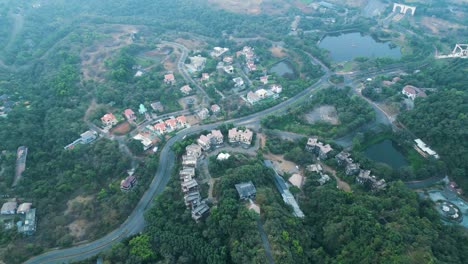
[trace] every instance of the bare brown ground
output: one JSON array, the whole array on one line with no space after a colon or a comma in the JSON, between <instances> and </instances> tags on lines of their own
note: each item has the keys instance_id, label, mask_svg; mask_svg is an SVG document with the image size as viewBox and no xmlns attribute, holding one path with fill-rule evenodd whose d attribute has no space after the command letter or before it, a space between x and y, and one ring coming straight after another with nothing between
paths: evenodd
<instances>
[{"instance_id":1,"label":"bare brown ground","mask_svg":"<svg viewBox=\"0 0 468 264\"><path fill-rule=\"evenodd\" d=\"M261 13L261 3L265 1L261 0L209 0L207 1L213 4L214 4L223 9L225 9L229 11L238 13L257 14Z\"/></svg>"},{"instance_id":2,"label":"bare brown ground","mask_svg":"<svg viewBox=\"0 0 468 264\"><path fill-rule=\"evenodd\" d=\"M70 231L70 235L74 237L74 238L78 240L82 240L86 235L87 234L86 231L87 230L89 225L87 221L83 219L77 219L68 225L68 227Z\"/></svg>"},{"instance_id":3,"label":"bare brown ground","mask_svg":"<svg viewBox=\"0 0 468 264\"><path fill-rule=\"evenodd\" d=\"M337 183L337 188L347 192L351 192L352 191L350 185L347 183L343 181L338 177L336 175L336 171L332 168L328 166L321 162L320 163L324 170L325 171L331 174L336 179Z\"/></svg>"},{"instance_id":4,"label":"bare brown ground","mask_svg":"<svg viewBox=\"0 0 468 264\"><path fill-rule=\"evenodd\" d=\"M78 196L72 199L67 202L67 208L64 214L66 215L70 214L73 210L74 206L77 204L85 204L91 201L94 197L92 196Z\"/></svg>"},{"instance_id":5,"label":"bare brown ground","mask_svg":"<svg viewBox=\"0 0 468 264\"><path fill-rule=\"evenodd\" d=\"M296 172L299 170L296 168L296 164L290 161L285 160L283 155L277 155L270 153L266 154L264 154L264 157L267 159L271 160L275 165L279 172L284 173L289 173Z\"/></svg>"},{"instance_id":6,"label":"bare brown ground","mask_svg":"<svg viewBox=\"0 0 468 264\"><path fill-rule=\"evenodd\" d=\"M433 34L439 34L441 31L452 30L460 28L464 28L464 26L459 24L452 23L448 21L442 19L431 17L423 17L421 21L421 24L425 27L429 29Z\"/></svg>"},{"instance_id":7,"label":"bare brown ground","mask_svg":"<svg viewBox=\"0 0 468 264\"><path fill-rule=\"evenodd\" d=\"M80 55L81 59L81 71L83 75L83 79L86 80L104 81L104 74L106 71L104 63L105 60L113 55L115 51L132 43L130 36L132 32L138 31L136 26L130 25L106 25L102 27L113 32L107 34L109 37L100 41L85 49L83 49Z\"/></svg>"},{"instance_id":8,"label":"bare brown ground","mask_svg":"<svg viewBox=\"0 0 468 264\"><path fill-rule=\"evenodd\" d=\"M269 49L273 56L278 58L282 58L287 56L286 52L284 51L286 50L281 47L273 47Z\"/></svg>"},{"instance_id":9,"label":"bare brown ground","mask_svg":"<svg viewBox=\"0 0 468 264\"><path fill-rule=\"evenodd\" d=\"M191 125L191 126L199 123L200 122L199 118L195 115L188 115L190 116L186 116L186 119L187 123Z\"/></svg>"},{"instance_id":10,"label":"bare brown ground","mask_svg":"<svg viewBox=\"0 0 468 264\"><path fill-rule=\"evenodd\" d=\"M191 39L177 38L174 42L181 44L190 50L194 50L199 49L206 45L206 43L194 37L194 38Z\"/></svg>"},{"instance_id":11,"label":"bare brown ground","mask_svg":"<svg viewBox=\"0 0 468 264\"><path fill-rule=\"evenodd\" d=\"M333 125L338 125L339 121L337 111L335 107L330 105L323 105L309 112L304 115L307 122L311 124L312 124L318 121L321 121L329 123Z\"/></svg>"},{"instance_id":12,"label":"bare brown ground","mask_svg":"<svg viewBox=\"0 0 468 264\"><path fill-rule=\"evenodd\" d=\"M131 129L131 127L127 120L126 122L121 123L115 127L112 128L110 132L113 134L118 135L124 135L128 133Z\"/></svg>"}]
</instances>

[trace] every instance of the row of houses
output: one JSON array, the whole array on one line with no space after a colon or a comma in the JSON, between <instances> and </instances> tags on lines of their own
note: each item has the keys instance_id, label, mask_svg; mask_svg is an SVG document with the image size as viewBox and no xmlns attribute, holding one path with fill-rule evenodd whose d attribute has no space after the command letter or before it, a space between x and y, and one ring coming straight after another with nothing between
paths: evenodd
<instances>
[{"instance_id":1,"label":"row of houses","mask_svg":"<svg viewBox=\"0 0 468 264\"><path fill-rule=\"evenodd\" d=\"M251 91L247 93L246 98L247 102L253 105L264 99L271 97L275 99L279 97L279 95L282 91L282 86L277 84L272 84L274 85L271 85L269 90L263 89L259 89L254 92Z\"/></svg>"},{"instance_id":2,"label":"row of houses","mask_svg":"<svg viewBox=\"0 0 468 264\"><path fill-rule=\"evenodd\" d=\"M318 141L318 137L310 137L306 145L306 150L315 153L320 159L324 160L328 158L329 153L333 151L333 148L328 144L323 144L322 142Z\"/></svg>"},{"instance_id":3,"label":"row of houses","mask_svg":"<svg viewBox=\"0 0 468 264\"><path fill-rule=\"evenodd\" d=\"M246 66L249 71L255 71L257 70L257 66L255 64L256 56L253 48L248 46L244 46L242 50L237 52L236 55L237 57L242 56L244 56L246 60Z\"/></svg>"},{"instance_id":4,"label":"row of houses","mask_svg":"<svg viewBox=\"0 0 468 264\"><path fill-rule=\"evenodd\" d=\"M172 117L164 121L159 121L151 128L149 129L161 135L179 129L186 127L187 125L186 117L182 115L182 116L175 117L177 118Z\"/></svg>"},{"instance_id":5,"label":"row of houses","mask_svg":"<svg viewBox=\"0 0 468 264\"><path fill-rule=\"evenodd\" d=\"M18 203L16 201L10 201L3 204L0 210L0 215L7 220L3 221L5 225L4 226L5 229L12 229L14 225L13 223L14 218L20 218L18 219L20 220L16 222L17 232L27 235L32 235L36 230L37 225L36 216L36 209L32 207L32 203L21 203L18 207ZM11 216L15 216L12 219Z\"/></svg>"},{"instance_id":6,"label":"row of houses","mask_svg":"<svg viewBox=\"0 0 468 264\"><path fill-rule=\"evenodd\" d=\"M360 184L364 185L368 185L373 190L380 190L386 188L386 183L384 179L379 179L372 174L370 170L365 170L360 168L360 163L355 163L351 157L351 154L345 151L343 151L335 156L336 162L337 160L338 165L345 168L345 173L349 176L356 175L356 181Z\"/></svg>"},{"instance_id":7,"label":"row of houses","mask_svg":"<svg viewBox=\"0 0 468 264\"><path fill-rule=\"evenodd\" d=\"M198 160L202 154L202 147L196 144L192 144L187 146L185 155L182 156L182 168L179 172L179 176L181 185L182 192L184 193L184 201L186 206L191 209L192 218L196 221L198 221L207 214L208 214L210 209L206 202L202 200L201 195L199 191L199 187L198 183L195 179L195 169L197 165Z\"/></svg>"}]
</instances>

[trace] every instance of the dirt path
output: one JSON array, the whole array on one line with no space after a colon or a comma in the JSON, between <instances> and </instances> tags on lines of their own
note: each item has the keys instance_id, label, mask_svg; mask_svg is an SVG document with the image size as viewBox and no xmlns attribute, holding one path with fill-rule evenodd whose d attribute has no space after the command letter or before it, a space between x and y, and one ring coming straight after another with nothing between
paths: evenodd
<instances>
[{"instance_id":1,"label":"dirt path","mask_svg":"<svg viewBox=\"0 0 468 264\"><path fill-rule=\"evenodd\" d=\"M12 31L9 39L4 49L5 51L11 48L11 47L15 41L18 35L22 30L24 25L24 17L20 14L11 14L11 11L10 14L13 18L14 19L14 23Z\"/></svg>"},{"instance_id":2,"label":"dirt path","mask_svg":"<svg viewBox=\"0 0 468 264\"><path fill-rule=\"evenodd\" d=\"M352 190L349 184L343 181L338 177L336 175L336 171L332 168L328 166L321 162L318 163L323 167L323 168L325 171L331 173L336 180L337 182L337 186L338 188L347 192L352 192Z\"/></svg>"},{"instance_id":3,"label":"dirt path","mask_svg":"<svg viewBox=\"0 0 468 264\"><path fill-rule=\"evenodd\" d=\"M214 199L213 194L214 186L217 180L218 182L219 178L210 178L209 181L209 185L208 198L216 203L218 202L216 201L218 200Z\"/></svg>"}]
</instances>

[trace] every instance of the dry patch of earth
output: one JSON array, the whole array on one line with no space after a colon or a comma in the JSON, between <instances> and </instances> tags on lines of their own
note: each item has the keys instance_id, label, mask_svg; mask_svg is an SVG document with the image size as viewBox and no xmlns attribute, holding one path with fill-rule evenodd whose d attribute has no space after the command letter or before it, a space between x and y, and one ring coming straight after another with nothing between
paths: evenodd
<instances>
[{"instance_id":1,"label":"dry patch of earth","mask_svg":"<svg viewBox=\"0 0 468 264\"><path fill-rule=\"evenodd\" d=\"M299 171L296 164L290 161L285 160L283 155L277 155L270 153L264 155L265 158L272 161L275 167L278 171L280 173L287 173L289 174L298 173Z\"/></svg>"},{"instance_id":2,"label":"dry patch of earth","mask_svg":"<svg viewBox=\"0 0 468 264\"><path fill-rule=\"evenodd\" d=\"M65 215L67 215L73 212L77 207L81 205L85 205L94 199L94 197L92 196L78 196L73 199L69 200L67 203L67 208L65 212Z\"/></svg>"},{"instance_id":3,"label":"dry patch of earth","mask_svg":"<svg viewBox=\"0 0 468 264\"><path fill-rule=\"evenodd\" d=\"M304 115L306 120L309 124L313 124L320 121L328 123L334 125L338 125L339 123L338 115L337 111L335 107L330 105L323 105L309 112Z\"/></svg>"},{"instance_id":4,"label":"dry patch of earth","mask_svg":"<svg viewBox=\"0 0 468 264\"><path fill-rule=\"evenodd\" d=\"M278 58L282 58L287 56L287 53L286 53L284 48L280 47L273 47L269 49L273 56Z\"/></svg>"},{"instance_id":5,"label":"dry patch of earth","mask_svg":"<svg viewBox=\"0 0 468 264\"><path fill-rule=\"evenodd\" d=\"M465 28L463 25L452 23L448 21L442 19L431 17L423 17L421 21L422 25L427 28L434 34L438 34L442 31L455 30L461 28Z\"/></svg>"},{"instance_id":6,"label":"dry patch of earth","mask_svg":"<svg viewBox=\"0 0 468 264\"><path fill-rule=\"evenodd\" d=\"M121 123L115 127L111 129L110 133L117 135L124 135L131 131L131 127L129 123L130 122L124 121L126 122Z\"/></svg>"},{"instance_id":7,"label":"dry patch of earth","mask_svg":"<svg viewBox=\"0 0 468 264\"><path fill-rule=\"evenodd\" d=\"M264 0L209 0L208 2L216 5L223 9L225 9L229 11L238 13L257 14L261 13L261 5Z\"/></svg>"},{"instance_id":8,"label":"dry patch of earth","mask_svg":"<svg viewBox=\"0 0 468 264\"><path fill-rule=\"evenodd\" d=\"M74 238L78 240L82 240L86 235L87 234L86 231L88 229L89 225L87 221L83 219L78 219L69 224L68 227L70 231L70 235L74 237Z\"/></svg>"},{"instance_id":9,"label":"dry patch of earth","mask_svg":"<svg viewBox=\"0 0 468 264\"><path fill-rule=\"evenodd\" d=\"M84 80L94 80L99 82L104 81L104 74L106 71L104 61L112 56L114 52L132 43L131 34L138 31L138 27L131 25L107 25L97 31L104 31L107 37L92 45L84 49L83 50L80 55L81 59L81 70Z\"/></svg>"}]
</instances>

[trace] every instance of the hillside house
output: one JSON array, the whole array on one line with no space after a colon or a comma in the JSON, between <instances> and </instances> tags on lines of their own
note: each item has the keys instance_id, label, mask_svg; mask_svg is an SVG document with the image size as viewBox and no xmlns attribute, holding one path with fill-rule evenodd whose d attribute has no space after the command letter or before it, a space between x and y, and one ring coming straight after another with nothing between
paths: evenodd
<instances>
[{"instance_id":1,"label":"hillside house","mask_svg":"<svg viewBox=\"0 0 468 264\"><path fill-rule=\"evenodd\" d=\"M214 47L212 52L209 54L213 57L217 58L219 57L228 51L230 50L227 48L218 47Z\"/></svg>"},{"instance_id":2,"label":"hillside house","mask_svg":"<svg viewBox=\"0 0 468 264\"><path fill-rule=\"evenodd\" d=\"M358 174L360 171L360 164L358 163L349 163L346 165L345 172L347 176L349 176Z\"/></svg>"},{"instance_id":3,"label":"hillside house","mask_svg":"<svg viewBox=\"0 0 468 264\"><path fill-rule=\"evenodd\" d=\"M176 81L175 82L175 78L174 74L171 73L169 74L164 75L164 83L170 85L174 85Z\"/></svg>"},{"instance_id":4,"label":"hillside house","mask_svg":"<svg viewBox=\"0 0 468 264\"><path fill-rule=\"evenodd\" d=\"M193 192L198 190L198 186L199 186L196 180L193 179L185 182L183 182L181 183L182 191L186 194L190 192Z\"/></svg>"},{"instance_id":5,"label":"hillside house","mask_svg":"<svg viewBox=\"0 0 468 264\"><path fill-rule=\"evenodd\" d=\"M179 171L179 174L180 180L185 181L185 179L189 178L191 179L195 177L195 168L189 167L184 167L183 169Z\"/></svg>"},{"instance_id":6,"label":"hillside house","mask_svg":"<svg viewBox=\"0 0 468 264\"><path fill-rule=\"evenodd\" d=\"M269 76L265 75L266 76L261 76L260 78L260 82L262 82L265 86L268 82Z\"/></svg>"},{"instance_id":7,"label":"hillside house","mask_svg":"<svg viewBox=\"0 0 468 264\"><path fill-rule=\"evenodd\" d=\"M276 94L280 94L282 91L282 86L277 84L274 84L270 86L271 93L272 92Z\"/></svg>"},{"instance_id":8,"label":"hillside house","mask_svg":"<svg viewBox=\"0 0 468 264\"><path fill-rule=\"evenodd\" d=\"M250 147L251 143L252 143L253 133L251 130L247 129L246 128L243 132L242 130L237 130L237 128L233 128L228 131L228 133L229 143L234 144L240 144L245 147Z\"/></svg>"},{"instance_id":9,"label":"hillside house","mask_svg":"<svg viewBox=\"0 0 468 264\"><path fill-rule=\"evenodd\" d=\"M212 108L210 108L212 113L215 114L219 113L221 110L220 106L216 104L215 104L210 107Z\"/></svg>"},{"instance_id":10,"label":"hillside house","mask_svg":"<svg viewBox=\"0 0 468 264\"><path fill-rule=\"evenodd\" d=\"M184 195L184 201L186 206L189 207L194 207L201 203L201 196L199 192L200 191L193 191L195 192L190 192Z\"/></svg>"},{"instance_id":11,"label":"hillside house","mask_svg":"<svg viewBox=\"0 0 468 264\"><path fill-rule=\"evenodd\" d=\"M187 124L186 117L184 116L180 116L176 117L176 118L178 126L183 127L187 126Z\"/></svg>"},{"instance_id":12,"label":"hillside house","mask_svg":"<svg viewBox=\"0 0 468 264\"><path fill-rule=\"evenodd\" d=\"M223 68L224 72L228 73L229 74L233 74L234 72L234 67L231 65L227 66L224 66Z\"/></svg>"},{"instance_id":13,"label":"hillside house","mask_svg":"<svg viewBox=\"0 0 468 264\"><path fill-rule=\"evenodd\" d=\"M244 85L244 81L241 77L237 77L233 79L234 83L235 83L234 87L242 87Z\"/></svg>"},{"instance_id":14,"label":"hillside house","mask_svg":"<svg viewBox=\"0 0 468 264\"><path fill-rule=\"evenodd\" d=\"M260 101L261 99L257 94L251 91L249 93L248 91L246 98L247 102L248 102L253 105Z\"/></svg>"},{"instance_id":15,"label":"hillside house","mask_svg":"<svg viewBox=\"0 0 468 264\"><path fill-rule=\"evenodd\" d=\"M251 71L256 71L257 69L257 67L253 61L247 61L246 64L248 70Z\"/></svg>"},{"instance_id":16,"label":"hillside house","mask_svg":"<svg viewBox=\"0 0 468 264\"><path fill-rule=\"evenodd\" d=\"M130 122L131 122L135 121L137 117L136 116L132 109L128 109L124 110L124 115L126 119Z\"/></svg>"},{"instance_id":17,"label":"hillside house","mask_svg":"<svg viewBox=\"0 0 468 264\"><path fill-rule=\"evenodd\" d=\"M80 139L82 144L87 144L93 142L97 137L97 133L95 131L89 130L80 135Z\"/></svg>"},{"instance_id":18,"label":"hillside house","mask_svg":"<svg viewBox=\"0 0 468 264\"><path fill-rule=\"evenodd\" d=\"M202 218L208 213L210 209L206 203L205 202L201 202L201 203L197 205L197 206L192 209L192 217L195 221L199 221Z\"/></svg>"},{"instance_id":19,"label":"hillside house","mask_svg":"<svg viewBox=\"0 0 468 264\"><path fill-rule=\"evenodd\" d=\"M204 81L208 81L210 79L210 75L207 73L202 73L202 75L201 80Z\"/></svg>"},{"instance_id":20,"label":"hillside house","mask_svg":"<svg viewBox=\"0 0 468 264\"><path fill-rule=\"evenodd\" d=\"M415 100L416 97L425 97L427 96L423 91L418 88L414 86L408 85L406 85L402 90L402 94L406 95L406 96L412 100Z\"/></svg>"},{"instance_id":21,"label":"hillside house","mask_svg":"<svg viewBox=\"0 0 468 264\"><path fill-rule=\"evenodd\" d=\"M202 147L199 145L195 144L191 144L186 147L186 154L190 156L193 156L199 158L201 156L202 152Z\"/></svg>"},{"instance_id":22,"label":"hillside house","mask_svg":"<svg viewBox=\"0 0 468 264\"><path fill-rule=\"evenodd\" d=\"M184 95L187 95L191 93L192 89L189 85L185 85L181 87L180 90Z\"/></svg>"},{"instance_id":23,"label":"hillside house","mask_svg":"<svg viewBox=\"0 0 468 264\"><path fill-rule=\"evenodd\" d=\"M205 135L201 135L197 140L198 145L204 150L206 151L210 149L211 147L211 142L209 137Z\"/></svg>"},{"instance_id":24,"label":"hillside house","mask_svg":"<svg viewBox=\"0 0 468 264\"><path fill-rule=\"evenodd\" d=\"M256 195L256 189L251 180L248 182L240 183L235 185L235 187L238 193L241 200L255 199Z\"/></svg>"},{"instance_id":25,"label":"hillside house","mask_svg":"<svg viewBox=\"0 0 468 264\"><path fill-rule=\"evenodd\" d=\"M255 94L261 99L265 99L268 95L268 92L264 89L260 89L256 91L255 90Z\"/></svg>"},{"instance_id":26,"label":"hillside house","mask_svg":"<svg viewBox=\"0 0 468 264\"><path fill-rule=\"evenodd\" d=\"M164 111L164 107L161 102L155 102L151 103L151 108L155 111L162 112Z\"/></svg>"},{"instance_id":27,"label":"hillside house","mask_svg":"<svg viewBox=\"0 0 468 264\"><path fill-rule=\"evenodd\" d=\"M185 167L191 167L193 168L197 166L197 157L194 156L184 155L182 157L182 165Z\"/></svg>"},{"instance_id":28,"label":"hillside house","mask_svg":"<svg viewBox=\"0 0 468 264\"><path fill-rule=\"evenodd\" d=\"M209 110L206 108L205 108L201 109L201 110L197 112L197 116L202 120L203 120L209 117Z\"/></svg>"},{"instance_id":29,"label":"hillside house","mask_svg":"<svg viewBox=\"0 0 468 264\"><path fill-rule=\"evenodd\" d=\"M187 70L191 73L197 72L203 70L203 69L205 66L207 59L199 55L196 56L190 57L189 56L190 62L190 64L186 64Z\"/></svg>"},{"instance_id":30,"label":"hillside house","mask_svg":"<svg viewBox=\"0 0 468 264\"><path fill-rule=\"evenodd\" d=\"M172 119L169 119L164 122L166 126L166 127L169 131L173 131L177 129L178 126L177 121L175 118L170 118Z\"/></svg>"},{"instance_id":31,"label":"hillside house","mask_svg":"<svg viewBox=\"0 0 468 264\"><path fill-rule=\"evenodd\" d=\"M105 126L103 127L111 127L117 124L118 122L115 116L111 113L108 113L101 117L102 124Z\"/></svg>"},{"instance_id":32,"label":"hillside house","mask_svg":"<svg viewBox=\"0 0 468 264\"><path fill-rule=\"evenodd\" d=\"M164 134L167 130L166 128L166 124L163 122L159 123L158 123L154 125L154 128L156 132L160 134Z\"/></svg>"},{"instance_id":33,"label":"hillside house","mask_svg":"<svg viewBox=\"0 0 468 264\"><path fill-rule=\"evenodd\" d=\"M121 190L125 192L130 190L136 185L137 181L136 177L132 175L125 178L125 179L121 181L120 188Z\"/></svg>"},{"instance_id":34,"label":"hillside house","mask_svg":"<svg viewBox=\"0 0 468 264\"><path fill-rule=\"evenodd\" d=\"M223 62L227 64L232 64L233 60L233 57L231 56L226 56L223 58Z\"/></svg>"},{"instance_id":35,"label":"hillside house","mask_svg":"<svg viewBox=\"0 0 468 264\"><path fill-rule=\"evenodd\" d=\"M17 210L17 214L25 214L31 209L32 205L32 203L23 203L19 205Z\"/></svg>"},{"instance_id":36,"label":"hillside house","mask_svg":"<svg viewBox=\"0 0 468 264\"><path fill-rule=\"evenodd\" d=\"M306 150L314 153L318 155L320 159L327 159L330 152L334 150L333 149L329 144L324 145L322 142L319 142L317 137L312 137L310 138L309 138L307 143L306 146Z\"/></svg>"},{"instance_id":37,"label":"hillside house","mask_svg":"<svg viewBox=\"0 0 468 264\"><path fill-rule=\"evenodd\" d=\"M24 221L20 221L17 226L17 229L19 233L26 235L32 235L35 233L37 225L36 216L36 208L28 210L25 214Z\"/></svg>"}]
</instances>

